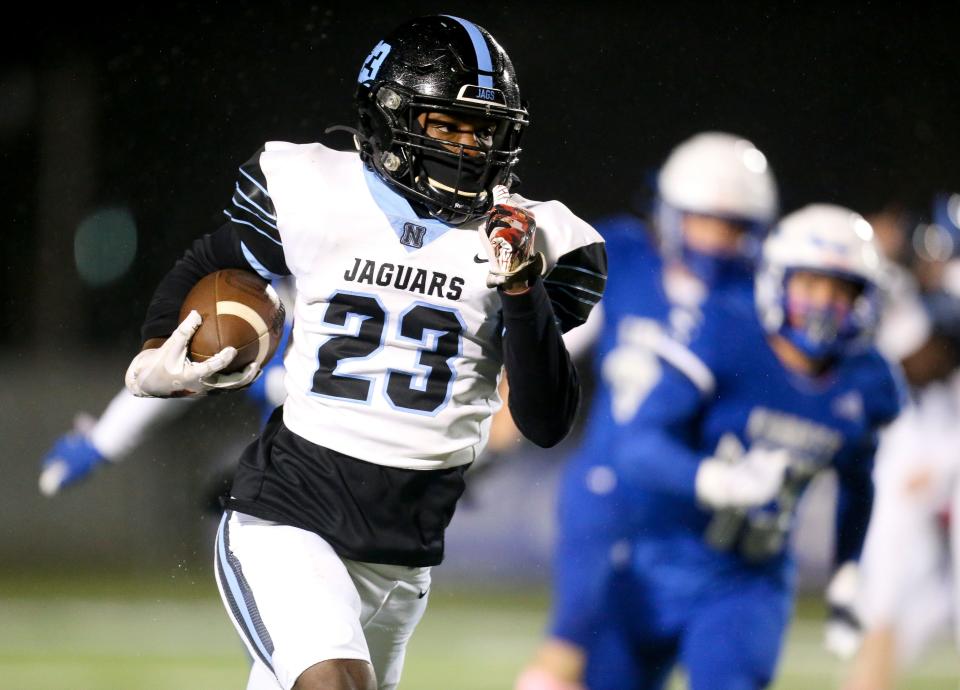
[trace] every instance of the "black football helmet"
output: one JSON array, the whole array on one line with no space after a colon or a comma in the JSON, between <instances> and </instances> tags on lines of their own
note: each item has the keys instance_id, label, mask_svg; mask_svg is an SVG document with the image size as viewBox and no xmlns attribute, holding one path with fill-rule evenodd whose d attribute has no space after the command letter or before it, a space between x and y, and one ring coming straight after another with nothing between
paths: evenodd
<instances>
[{"instance_id":1,"label":"black football helmet","mask_svg":"<svg viewBox=\"0 0 960 690\"><path fill-rule=\"evenodd\" d=\"M361 156L383 179L440 220L458 225L483 214L491 207L493 186L509 183L512 169L518 161L520 136L530 120L521 99L510 57L485 29L469 21L450 16L427 16L405 23L380 41L362 63L356 93L359 122L358 140ZM489 120L493 128L490 147L453 144L427 136L417 117L426 111Z\"/></svg>"}]
</instances>

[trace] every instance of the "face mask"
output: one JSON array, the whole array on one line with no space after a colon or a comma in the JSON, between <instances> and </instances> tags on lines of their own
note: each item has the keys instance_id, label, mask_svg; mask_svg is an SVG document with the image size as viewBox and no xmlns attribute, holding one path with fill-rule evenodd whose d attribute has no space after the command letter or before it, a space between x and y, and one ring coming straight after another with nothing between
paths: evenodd
<instances>
[{"instance_id":1,"label":"face mask","mask_svg":"<svg viewBox=\"0 0 960 690\"><path fill-rule=\"evenodd\" d=\"M849 308L840 305L814 306L801 300L788 300L786 308L787 315L782 332L785 337L808 356L814 359L824 359L840 354L849 341L856 337L858 330L855 325L852 312Z\"/></svg>"},{"instance_id":2,"label":"face mask","mask_svg":"<svg viewBox=\"0 0 960 690\"><path fill-rule=\"evenodd\" d=\"M738 251L733 254L717 254L700 251L692 248L684 240L683 224L685 212L662 201L657 202L656 212L658 228L661 235L664 256L669 260L677 261L702 282L709 289L734 283L751 283L755 271L763 237L767 230L766 226L755 222L744 222L744 235Z\"/></svg>"},{"instance_id":3,"label":"face mask","mask_svg":"<svg viewBox=\"0 0 960 690\"><path fill-rule=\"evenodd\" d=\"M488 179L488 157L484 155L469 155L465 153L458 153L445 149L440 141L435 139L427 139L434 148L419 149L417 156L422 173L426 178L423 182L434 190L444 194L454 195L457 200L470 204L480 195L485 193ZM426 136L418 121L414 120L414 132Z\"/></svg>"},{"instance_id":4,"label":"face mask","mask_svg":"<svg viewBox=\"0 0 960 690\"><path fill-rule=\"evenodd\" d=\"M751 281L755 268L755 261L743 256L725 256L703 253L684 246L682 250L682 262L689 272L698 278L709 288L736 283Z\"/></svg>"}]
</instances>

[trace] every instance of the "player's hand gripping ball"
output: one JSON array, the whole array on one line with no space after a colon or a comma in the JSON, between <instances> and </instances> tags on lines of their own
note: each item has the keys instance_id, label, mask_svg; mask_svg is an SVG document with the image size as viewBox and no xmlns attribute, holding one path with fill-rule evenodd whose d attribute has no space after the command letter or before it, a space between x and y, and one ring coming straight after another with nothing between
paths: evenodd
<instances>
[{"instance_id":1,"label":"player's hand gripping ball","mask_svg":"<svg viewBox=\"0 0 960 690\"><path fill-rule=\"evenodd\" d=\"M253 382L260 373L260 366L272 356L281 338L284 319L284 309L274 290L258 276L247 271L227 269L206 276L197 283L186 298L181 308L181 324L159 347L145 349L130 363L125 378L126 387L135 395L142 397L175 397L242 388Z\"/></svg>"},{"instance_id":2,"label":"player's hand gripping ball","mask_svg":"<svg viewBox=\"0 0 960 690\"><path fill-rule=\"evenodd\" d=\"M496 186L494 190L494 205L481 228L481 240L490 262L490 269L486 283L488 287L498 287L509 289L542 273L544 265L543 255L534 251L536 230L536 221L533 213L509 203L509 192L504 186Z\"/></svg>"}]
</instances>

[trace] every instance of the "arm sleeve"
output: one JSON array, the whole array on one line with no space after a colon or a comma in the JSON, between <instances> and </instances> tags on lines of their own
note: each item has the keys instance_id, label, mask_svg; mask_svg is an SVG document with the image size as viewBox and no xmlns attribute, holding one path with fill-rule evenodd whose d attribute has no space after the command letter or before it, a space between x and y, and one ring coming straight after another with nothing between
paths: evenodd
<instances>
[{"instance_id":1,"label":"arm sleeve","mask_svg":"<svg viewBox=\"0 0 960 690\"><path fill-rule=\"evenodd\" d=\"M606 284L607 268L607 258L604 242L597 242L578 247L560 256L556 264L545 277L543 282L554 312L564 333L585 323L594 306L600 301Z\"/></svg>"},{"instance_id":2,"label":"arm sleeve","mask_svg":"<svg viewBox=\"0 0 960 690\"><path fill-rule=\"evenodd\" d=\"M222 269L237 268L255 271L269 281L283 275L289 275L276 222L276 214L259 161L260 151L241 167L233 196L224 212L229 220L217 231L197 239L184 255L164 277L154 292L141 332L142 340L169 336L177 326L180 306L192 287L205 275Z\"/></svg>"},{"instance_id":3,"label":"arm sleeve","mask_svg":"<svg viewBox=\"0 0 960 690\"><path fill-rule=\"evenodd\" d=\"M504 324L504 362L510 383L509 408L517 427L525 437L541 447L550 447L560 442L571 429L579 403L580 387L578 375L564 344L560 327L551 307L551 303L542 281L537 279L525 293L517 295L501 294Z\"/></svg>"},{"instance_id":4,"label":"arm sleeve","mask_svg":"<svg viewBox=\"0 0 960 690\"><path fill-rule=\"evenodd\" d=\"M837 464L838 489L835 528L834 567L838 567L847 561L859 559L865 539L874 501L874 486L872 478L873 462L877 441L873 439L868 447L842 463Z\"/></svg>"},{"instance_id":5,"label":"arm sleeve","mask_svg":"<svg viewBox=\"0 0 960 690\"><path fill-rule=\"evenodd\" d=\"M620 441L616 444L613 461L619 478L631 489L670 494L695 499L695 481L702 454L697 452L694 443L697 422L703 405L703 392L689 377L671 365L663 363L659 380L650 392L631 421L617 432Z\"/></svg>"},{"instance_id":6,"label":"arm sleeve","mask_svg":"<svg viewBox=\"0 0 960 690\"><path fill-rule=\"evenodd\" d=\"M124 388L114 397L89 433L90 442L106 458L112 461L120 460L144 441L147 436L154 430L188 410L198 398L139 398L134 396Z\"/></svg>"}]
</instances>

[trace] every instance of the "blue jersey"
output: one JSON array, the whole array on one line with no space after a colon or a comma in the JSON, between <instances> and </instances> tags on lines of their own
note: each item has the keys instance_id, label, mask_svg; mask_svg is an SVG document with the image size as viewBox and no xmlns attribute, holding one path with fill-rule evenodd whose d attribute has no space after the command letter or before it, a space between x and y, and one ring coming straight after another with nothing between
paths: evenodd
<instances>
[{"instance_id":1,"label":"blue jersey","mask_svg":"<svg viewBox=\"0 0 960 690\"><path fill-rule=\"evenodd\" d=\"M617 428L630 420L661 376L657 352L668 332L689 333L698 320L695 308L671 304L665 284L664 265L648 229L636 216L620 215L595 224L607 243L608 279L603 300L603 328L594 349L593 359L596 387L580 445L564 468L558 499L558 538L554 553L554 589L551 634L585 647L607 616L604 601L609 581L617 565L625 565L629 553L630 525L623 514L631 497L624 491L613 466L612 455ZM730 281L712 289L733 299L752 302L752 281Z\"/></svg>"},{"instance_id":2,"label":"blue jersey","mask_svg":"<svg viewBox=\"0 0 960 690\"><path fill-rule=\"evenodd\" d=\"M661 689L674 662L682 663L692 688L763 688L770 683L789 618L792 570L786 546L798 498L814 473L829 467L836 469L839 480L837 562L857 557L872 505L871 468L879 428L898 414L904 391L895 370L873 349L844 359L817 380L790 373L773 353L751 302L719 296L702 304L702 320L686 343L661 344L660 375L628 424L620 426L610 459L620 486L619 514L630 537L626 565L607 578L604 602L610 627L576 639L588 650L587 685L598 690L619 689L629 677L636 687ZM707 456L735 458L756 445L788 449L792 460L782 492L771 504L752 511L709 511L698 506L694 482L700 461Z\"/></svg>"},{"instance_id":3,"label":"blue jersey","mask_svg":"<svg viewBox=\"0 0 960 690\"><path fill-rule=\"evenodd\" d=\"M842 502L838 521L837 562L859 555L872 501L871 471L878 430L898 414L904 390L897 373L875 349L842 359L824 375L815 379L789 372L775 355L752 306L737 300L716 299L703 305L703 321L686 348L678 343L671 361L664 361L659 379L629 424L622 428L614 455L617 475L627 488L630 529L646 540L669 540L674 564L687 563L698 576L743 567L768 569L785 577L789 573L786 541L800 494L817 471L833 466L840 480ZM788 449L792 460L783 491L771 505L746 513L714 513L701 508L695 498L695 478L700 460L709 456L734 457L756 446Z\"/></svg>"},{"instance_id":4,"label":"blue jersey","mask_svg":"<svg viewBox=\"0 0 960 690\"><path fill-rule=\"evenodd\" d=\"M603 302L604 323L593 357L595 379L600 383L591 405L580 455L595 458L603 453L612 438L611 429L630 420L658 379L659 365L655 356L667 335L686 340L699 325L701 299L722 298L736 303L753 304L753 280L736 278L711 286L709 296L701 285L702 296L690 297L682 304L673 302L665 286L666 280L663 261L654 244L652 235L637 217L621 214L595 225L603 235L608 249L609 272ZM661 354L669 357L670 351Z\"/></svg>"},{"instance_id":5,"label":"blue jersey","mask_svg":"<svg viewBox=\"0 0 960 690\"><path fill-rule=\"evenodd\" d=\"M602 497L615 492L617 482L610 461L615 430L630 420L659 379L661 366L657 355L669 356L673 348L662 351L662 344L673 342L669 336L688 337L700 320L699 305L671 303L665 284L664 264L646 227L636 216L620 215L595 224L603 235L608 250L609 272L603 302L603 328L594 349L594 376L597 384L579 447L568 462L561 494L561 530L590 531L589 538L597 539L596 529L603 527L608 535L617 530L613 522L622 522L613 512L618 502L617 497L603 498L606 507L601 508L590 494ZM752 304L752 280L732 280L712 288L712 295L720 295L734 303Z\"/></svg>"}]
</instances>

